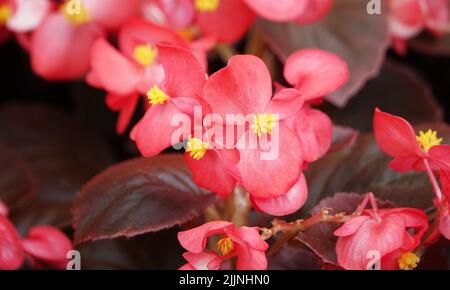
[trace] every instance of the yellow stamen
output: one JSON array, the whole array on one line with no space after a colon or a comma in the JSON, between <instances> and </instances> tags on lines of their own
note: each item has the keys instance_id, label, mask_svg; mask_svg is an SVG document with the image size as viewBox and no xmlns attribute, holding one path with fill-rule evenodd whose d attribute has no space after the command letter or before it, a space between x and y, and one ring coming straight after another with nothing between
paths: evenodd
<instances>
[{"instance_id":1,"label":"yellow stamen","mask_svg":"<svg viewBox=\"0 0 450 290\"><path fill-rule=\"evenodd\" d=\"M189 152L190 157L196 160L200 160L205 155L207 150L209 146L207 142L202 141L201 139L195 138L190 138L187 143L187 146L186 151Z\"/></svg>"},{"instance_id":2,"label":"yellow stamen","mask_svg":"<svg viewBox=\"0 0 450 290\"><path fill-rule=\"evenodd\" d=\"M149 66L153 64L157 56L157 49L150 46L151 45L147 45L143 44L145 45L140 45L135 47L133 55L134 59L142 65L145 66Z\"/></svg>"},{"instance_id":3,"label":"yellow stamen","mask_svg":"<svg viewBox=\"0 0 450 290\"><path fill-rule=\"evenodd\" d=\"M399 267L402 270L410 270L415 269L420 261L420 259L418 256L411 252L407 252L400 257L398 261Z\"/></svg>"},{"instance_id":4,"label":"yellow stamen","mask_svg":"<svg viewBox=\"0 0 450 290\"><path fill-rule=\"evenodd\" d=\"M169 98L156 84L148 91L147 95L149 102L152 105L161 105L165 103Z\"/></svg>"},{"instance_id":5,"label":"yellow stamen","mask_svg":"<svg viewBox=\"0 0 450 290\"><path fill-rule=\"evenodd\" d=\"M1 4L0 7L0 25L5 25L9 18L11 17L12 13L11 7L7 4Z\"/></svg>"},{"instance_id":6,"label":"yellow stamen","mask_svg":"<svg viewBox=\"0 0 450 290\"><path fill-rule=\"evenodd\" d=\"M426 152L431 148L436 145L440 145L443 140L442 138L438 138L437 136L437 132L430 129L429 130L425 132L421 131L419 132L419 136L417 136L417 141L424 151Z\"/></svg>"},{"instance_id":7,"label":"yellow stamen","mask_svg":"<svg viewBox=\"0 0 450 290\"><path fill-rule=\"evenodd\" d=\"M201 12L213 12L217 10L220 4L220 0L196 0L195 2L195 6L198 11Z\"/></svg>"},{"instance_id":8,"label":"yellow stamen","mask_svg":"<svg viewBox=\"0 0 450 290\"><path fill-rule=\"evenodd\" d=\"M83 4L81 0L72 0L67 2L61 6L61 10L62 14L66 17L66 19L73 23L76 26L84 24L90 21L91 17L90 13Z\"/></svg>"},{"instance_id":9,"label":"yellow stamen","mask_svg":"<svg viewBox=\"0 0 450 290\"><path fill-rule=\"evenodd\" d=\"M253 116L254 120L252 125L251 128L254 133L259 137L263 134L272 134L273 127L274 128L277 124L277 120L278 122L276 115L272 114L265 114L267 113L261 114L259 113Z\"/></svg>"},{"instance_id":10,"label":"yellow stamen","mask_svg":"<svg viewBox=\"0 0 450 290\"><path fill-rule=\"evenodd\" d=\"M226 237L221 239L217 242L217 247L223 256L225 256L231 253L234 249L234 244L231 238L230 237Z\"/></svg>"}]
</instances>

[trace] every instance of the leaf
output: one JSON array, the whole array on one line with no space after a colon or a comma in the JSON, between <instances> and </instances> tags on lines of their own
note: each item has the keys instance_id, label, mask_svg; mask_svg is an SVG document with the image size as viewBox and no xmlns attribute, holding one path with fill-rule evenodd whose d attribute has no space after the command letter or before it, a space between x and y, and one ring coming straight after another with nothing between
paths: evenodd
<instances>
[{"instance_id":1,"label":"leaf","mask_svg":"<svg viewBox=\"0 0 450 290\"><path fill-rule=\"evenodd\" d=\"M406 66L391 61L387 61L384 65L378 77L369 81L366 85L347 105L344 109L338 109L330 105L325 105L322 109L330 115L334 123L350 127L364 132L368 132L372 130L372 124L374 109L377 107L384 111L404 117L413 124L418 124L424 122L437 122L442 121L443 116L441 108L435 99L428 84L417 76L415 72Z\"/></svg>"},{"instance_id":2,"label":"leaf","mask_svg":"<svg viewBox=\"0 0 450 290\"><path fill-rule=\"evenodd\" d=\"M319 258L313 253L305 248L289 246L285 246L280 252L273 256L268 257L269 270L321 270L321 262Z\"/></svg>"},{"instance_id":3,"label":"leaf","mask_svg":"<svg viewBox=\"0 0 450 290\"><path fill-rule=\"evenodd\" d=\"M0 172L2 172L0 179L0 200L6 203L11 211L14 211L27 205L34 200L36 191L36 180L31 170L21 156L14 149L7 145L0 142Z\"/></svg>"},{"instance_id":4,"label":"leaf","mask_svg":"<svg viewBox=\"0 0 450 290\"><path fill-rule=\"evenodd\" d=\"M337 192L356 192L363 193L372 191L377 198L389 200L400 206L407 206L425 209L433 205L432 200L434 196L433 189L425 172L411 172L404 175L393 171L388 164L392 158L383 153L378 147L374 140L372 134L361 134L354 146L343 150L331 153L320 160L310 165L309 169L305 172L308 181L309 197L306 205L303 210L309 209L320 200ZM437 129L439 133L445 140L450 141L450 128L444 124L431 124L423 124L415 129L418 131L425 128Z\"/></svg>"},{"instance_id":5,"label":"leaf","mask_svg":"<svg viewBox=\"0 0 450 290\"><path fill-rule=\"evenodd\" d=\"M345 148L353 146L357 139L359 134L358 131L355 130L351 128L337 125L333 126L333 135L331 147L328 152L332 152L341 150Z\"/></svg>"},{"instance_id":6,"label":"leaf","mask_svg":"<svg viewBox=\"0 0 450 290\"><path fill-rule=\"evenodd\" d=\"M37 181L37 193L38 201L17 216L12 217L15 223L21 230L26 230L21 221L25 219L27 225L45 224L56 225L70 225L71 215L69 209L69 205L83 184L93 176L111 164L113 158L109 147L97 132L65 112L39 105L27 105L11 104L0 108L0 140L8 144L20 153L36 177ZM29 213L32 217L28 218Z\"/></svg>"},{"instance_id":7,"label":"leaf","mask_svg":"<svg viewBox=\"0 0 450 290\"><path fill-rule=\"evenodd\" d=\"M377 75L384 59L385 52L389 44L387 22L385 13L378 15L369 15L366 11L367 2L359 0L340 0L334 2L334 5L328 15L322 20L310 25L301 25L293 23L273 23L261 20L257 24L268 43L283 62L291 54L297 50L307 48L318 48L335 53L344 59L349 66L351 74L349 83L337 92L327 97L330 102L340 107L345 106L349 99L355 95L363 86L367 80Z\"/></svg>"},{"instance_id":8,"label":"leaf","mask_svg":"<svg viewBox=\"0 0 450 290\"><path fill-rule=\"evenodd\" d=\"M89 240L96 240L124 236L129 237L148 232L154 232L184 223L198 215L216 200L216 194L206 193L197 187L193 181L190 173L186 166L182 155L161 155L153 158L141 158L128 161L115 165L98 175L90 181L82 188L75 201L73 211L74 215L75 241L78 243Z\"/></svg>"},{"instance_id":9,"label":"leaf","mask_svg":"<svg viewBox=\"0 0 450 290\"><path fill-rule=\"evenodd\" d=\"M296 239L303 243L307 246L326 263L337 265L336 248L337 237L334 236L334 231L341 226L341 224L331 223L323 223L319 224L316 224L305 231L298 234ZM362 199L363 195L352 193L337 193L332 197L326 198L320 201L311 211L311 215L318 214L322 209L326 208L330 209L330 214L336 214L342 212L349 214L355 211ZM382 208L390 207L392 205L387 202L377 200L378 206Z\"/></svg>"}]
</instances>

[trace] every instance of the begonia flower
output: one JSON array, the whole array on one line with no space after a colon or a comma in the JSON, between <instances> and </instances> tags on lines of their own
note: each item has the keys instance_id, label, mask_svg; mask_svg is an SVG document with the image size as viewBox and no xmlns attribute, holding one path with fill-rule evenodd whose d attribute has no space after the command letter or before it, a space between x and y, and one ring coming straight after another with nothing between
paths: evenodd
<instances>
[{"instance_id":1,"label":"begonia flower","mask_svg":"<svg viewBox=\"0 0 450 290\"><path fill-rule=\"evenodd\" d=\"M171 44L159 44L157 48L160 62L164 69L165 78L161 85L153 85L147 93L148 101L151 105L141 120L136 124L131 133L131 137L135 142L142 155L148 157L157 155L163 150L185 139L191 133L191 128L182 128L182 133L173 141L173 133L179 129L172 124L173 119L176 114L185 114L192 115L194 106L199 104L199 97L206 79L206 76L200 63L188 50Z\"/></svg>"},{"instance_id":2,"label":"begonia flower","mask_svg":"<svg viewBox=\"0 0 450 290\"><path fill-rule=\"evenodd\" d=\"M417 137L412 126L403 118L386 113L376 108L374 119L374 131L375 139L378 145L385 153L394 158L390 163L390 167L396 171L404 173L411 170L424 171L429 167L433 171L450 169L450 145L441 145L443 139L438 137L436 131L429 130L425 132L420 131Z\"/></svg>"},{"instance_id":3,"label":"begonia flower","mask_svg":"<svg viewBox=\"0 0 450 290\"><path fill-rule=\"evenodd\" d=\"M440 201L438 201L439 217L439 231L445 238L450 239L450 217L449 213L450 205L450 172L441 170L440 174L440 178L442 187L442 197Z\"/></svg>"},{"instance_id":4,"label":"begonia flower","mask_svg":"<svg viewBox=\"0 0 450 290\"><path fill-rule=\"evenodd\" d=\"M100 39L95 42L92 48L91 57L91 70L87 77L88 83L93 86L107 91L106 103L111 110L120 112L117 124L117 132L120 134L125 131L129 123L137 105L140 95L144 95L155 85L160 86L164 76L164 70L159 61L158 52L156 46L157 42L166 42L175 44L184 47L188 47L187 42L173 30L141 20L131 20L123 26L119 32L119 50L113 47L109 42L104 39Z\"/></svg>"},{"instance_id":5,"label":"begonia flower","mask_svg":"<svg viewBox=\"0 0 450 290\"><path fill-rule=\"evenodd\" d=\"M234 224L224 221L213 221L192 229L184 231L178 233L178 239L182 247L188 251L182 256L189 262L180 268L180 270L218 270L223 262L233 258L237 259L236 266L238 270L263 270L267 269L267 260L265 252L268 248L268 244L260 237L258 228L244 226L237 228ZM210 251L206 250L208 239L214 239L216 236L218 240L215 243L216 247Z\"/></svg>"},{"instance_id":6,"label":"begonia flower","mask_svg":"<svg viewBox=\"0 0 450 290\"><path fill-rule=\"evenodd\" d=\"M107 31L115 30L137 12L137 0L81 0L79 1L66 1L59 8L48 15L41 25L35 30L31 36L30 43L30 52L32 68L39 76L49 80L70 80L82 77L89 70L90 64L90 51L95 41L100 37L104 36Z\"/></svg>"},{"instance_id":7,"label":"begonia flower","mask_svg":"<svg viewBox=\"0 0 450 290\"><path fill-rule=\"evenodd\" d=\"M17 231L14 226L6 216L7 210L6 206L0 201L0 206L3 208L2 213L0 213L0 270L14 270L20 268L23 262L24 258L24 254L19 235Z\"/></svg>"},{"instance_id":8,"label":"begonia flower","mask_svg":"<svg viewBox=\"0 0 450 290\"><path fill-rule=\"evenodd\" d=\"M378 209L375 198L372 193L368 193L359 208L361 212L352 218L334 232L338 239L336 246L337 259L340 266L346 269L353 270L364 270L368 269L370 260L370 254L374 252L379 254L379 261L381 269L389 270L402 269L407 270L415 268L421 259L414 253L415 249L420 245L421 239L428 228L428 219L425 213L419 209L407 208ZM372 209L364 209L369 199L372 205Z\"/></svg>"},{"instance_id":9,"label":"begonia flower","mask_svg":"<svg viewBox=\"0 0 450 290\"><path fill-rule=\"evenodd\" d=\"M249 192L253 202L262 210L269 213L276 211L279 215L282 208L287 210L282 214L288 214L302 206L307 192L297 190L306 188L295 184L303 181L300 168L303 162L303 153L298 139L294 132L288 127L284 120L298 113L302 108L303 100L295 89L283 89L272 98L272 84L270 75L266 66L259 58L249 55L241 55L231 57L227 66L210 76L205 85L202 96L210 106L212 113L216 114L226 121L227 115L242 116L250 120L250 124L241 124L237 126L242 132L237 138L240 159L238 166L242 184ZM275 151L267 152L267 145ZM273 158L266 158L270 153L274 153ZM236 126L234 122L225 124L229 126ZM286 203L286 207L280 207L281 202ZM297 208L293 209L289 204L295 204ZM259 198L265 201L258 203ZM246 144L254 140L253 144ZM277 176L276 180L272 176Z\"/></svg>"}]
</instances>

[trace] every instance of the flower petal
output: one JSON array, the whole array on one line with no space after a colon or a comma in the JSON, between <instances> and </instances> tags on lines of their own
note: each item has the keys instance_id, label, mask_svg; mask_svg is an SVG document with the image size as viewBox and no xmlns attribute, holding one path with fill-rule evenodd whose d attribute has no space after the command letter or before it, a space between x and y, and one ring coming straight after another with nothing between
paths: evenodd
<instances>
[{"instance_id":1,"label":"flower petal","mask_svg":"<svg viewBox=\"0 0 450 290\"><path fill-rule=\"evenodd\" d=\"M262 17L269 20L283 22L292 21L296 19L302 15L307 12L307 8L310 0L279 0L275 1L271 0L245 0L246 4L252 8L257 13Z\"/></svg>"},{"instance_id":2,"label":"flower petal","mask_svg":"<svg viewBox=\"0 0 450 290\"><path fill-rule=\"evenodd\" d=\"M293 213L297 211L303 206L307 199L308 195L308 191L305 177L302 173L299 179L295 185L284 195L278 197L270 198L266 199L256 198L252 196L251 200L253 205L259 210L271 215L276 216L284 216Z\"/></svg>"},{"instance_id":3,"label":"flower petal","mask_svg":"<svg viewBox=\"0 0 450 290\"><path fill-rule=\"evenodd\" d=\"M297 88L306 100L312 99L325 96L336 90L345 84L349 78L349 69L347 65L341 58L334 54L329 52L317 49L304 49L293 53L286 61L284 71L284 76L289 83Z\"/></svg>"},{"instance_id":4,"label":"flower petal","mask_svg":"<svg viewBox=\"0 0 450 290\"><path fill-rule=\"evenodd\" d=\"M212 221L198 227L189 230L178 232L178 239L182 247L188 251L194 253L201 253L205 249L206 245L207 238L213 235L223 233L226 228L232 228L235 226L231 223L226 221Z\"/></svg>"}]
</instances>

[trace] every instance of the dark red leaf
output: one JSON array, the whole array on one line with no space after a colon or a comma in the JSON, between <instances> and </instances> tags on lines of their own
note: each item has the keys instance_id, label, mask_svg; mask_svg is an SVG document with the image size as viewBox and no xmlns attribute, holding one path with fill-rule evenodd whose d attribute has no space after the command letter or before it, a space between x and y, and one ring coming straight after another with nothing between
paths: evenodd
<instances>
[{"instance_id":1,"label":"dark red leaf","mask_svg":"<svg viewBox=\"0 0 450 290\"><path fill-rule=\"evenodd\" d=\"M337 54L348 63L351 73L351 77L349 83L337 92L327 97L329 101L338 106L342 107L361 89L367 80L377 75L384 59L385 52L389 44L389 39L385 12L380 15L369 15L366 11L367 2L359 0L339 0L334 2L334 5L326 18L314 24L308 25L300 25L292 23L274 23L262 20L258 24L269 44L282 60L286 59L290 54L299 49L306 48L320 48Z\"/></svg>"},{"instance_id":2,"label":"dark red leaf","mask_svg":"<svg viewBox=\"0 0 450 290\"><path fill-rule=\"evenodd\" d=\"M153 232L181 224L199 215L202 211L216 200L216 196L210 193L206 193L199 189L192 180L191 175L186 166L182 155L161 155L153 158L141 158L132 160L115 165L98 175L85 185L76 198L73 210L74 216L75 239L77 243L89 240L96 240L124 236L129 237L148 232Z\"/></svg>"},{"instance_id":3,"label":"dark red leaf","mask_svg":"<svg viewBox=\"0 0 450 290\"><path fill-rule=\"evenodd\" d=\"M62 225L70 225L71 215L68 207L75 195L84 183L112 163L112 153L100 134L84 124L81 120L73 118L69 113L38 105L24 105L14 104L5 106L0 109L0 139L18 151L29 166L36 177L38 202L21 212L19 216L11 216L15 223L24 233L27 229L21 224L23 219L28 226L41 224ZM33 218L27 216L29 213Z\"/></svg>"},{"instance_id":4,"label":"dark red leaf","mask_svg":"<svg viewBox=\"0 0 450 290\"><path fill-rule=\"evenodd\" d=\"M437 122L442 121L442 110L433 96L430 88L428 84L418 77L414 71L407 67L393 62L386 62L383 67L378 77L368 82L366 86L351 100L344 109L338 109L330 105L325 105L322 109L328 113L336 124L347 126L363 132L367 132L372 131L372 124L374 109L377 107L384 111L404 117L413 124L418 124L424 122Z\"/></svg>"},{"instance_id":5,"label":"dark red leaf","mask_svg":"<svg viewBox=\"0 0 450 290\"><path fill-rule=\"evenodd\" d=\"M306 249L301 247L285 246L280 252L273 256L268 256L269 270L321 270L321 261L315 254L310 251Z\"/></svg>"},{"instance_id":6,"label":"dark red leaf","mask_svg":"<svg viewBox=\"0 0 450 290\"><path fill-rule=\"evenodd\" d=\"M439 56L446 57L450 56L450 35L449 33L440 38L436 38L428 33L424 33L409 41L408 45L413 49L425 54L433 56Z\"/></svg>"},{"instance_id":7,"label":"dark red leaf","mask_svg":"<svg viewBox=\"0 0 450 290\"><path fill-rule=\"evenodd\" d=\"M36 189L36 180L31 170L17 151L5 144L0 142L0 172L2 173L0 179L0 200L6 203L11 212L17 209L22 208L32 202L35 197Z\"/></svg>"}]
</instances>

